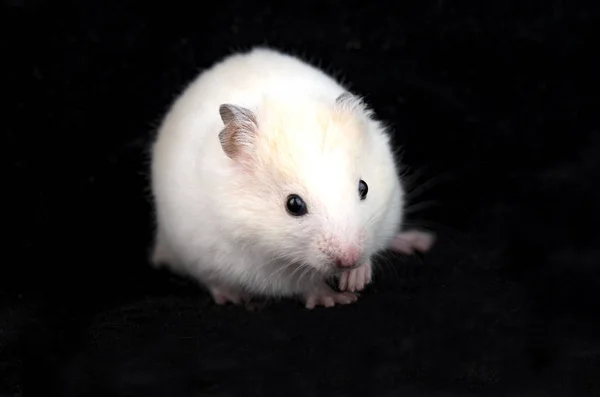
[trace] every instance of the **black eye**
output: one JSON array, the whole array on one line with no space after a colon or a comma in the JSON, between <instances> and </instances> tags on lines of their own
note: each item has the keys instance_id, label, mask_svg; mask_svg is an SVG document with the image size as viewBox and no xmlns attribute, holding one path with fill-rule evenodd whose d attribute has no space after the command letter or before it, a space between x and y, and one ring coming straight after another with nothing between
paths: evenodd
<instances>
[{"instance_id":1,"label":"black eye","mask_svg":"<svg viewBox=\"0 0 600 397\"><path fill-rule=\"evenodd\" d=\"M364 200L366 198L368 191L368 185L362 180L359 181L358 189L359 195L361 200Z\"/></svg>"},{"instance_id":2,"label":"black eye","mask_svg":"<svg viewBox=\"0 0 600 397\"><path fill-rule=\"evenodd\" d=\"M305 215L307 212L307 208L306 204L303 199L297 195L293 194L288 197L286 203L286 207L289 214L299 217Z\"/></svg>"}]
</instances>

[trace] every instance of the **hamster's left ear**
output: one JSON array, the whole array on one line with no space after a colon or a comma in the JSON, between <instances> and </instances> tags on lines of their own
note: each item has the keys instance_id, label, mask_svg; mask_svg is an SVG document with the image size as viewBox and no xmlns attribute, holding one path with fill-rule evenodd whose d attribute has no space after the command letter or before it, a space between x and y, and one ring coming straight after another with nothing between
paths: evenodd
<instances>
[{"instance_id":1,"label":"hamster's left ear","mask_svg":"<svg viewBox=\"0 0 600 397\"><path fill-rule=\"evenodd\" d=\"M219 139L224 152L229 157L234 160L240 160L252 154L258 131L258 124L256 115L251 110L237 105L229 104L222 104L219 108L220 116L224 124L224 128L219 134Z\"/></svg>"}]
</instances>

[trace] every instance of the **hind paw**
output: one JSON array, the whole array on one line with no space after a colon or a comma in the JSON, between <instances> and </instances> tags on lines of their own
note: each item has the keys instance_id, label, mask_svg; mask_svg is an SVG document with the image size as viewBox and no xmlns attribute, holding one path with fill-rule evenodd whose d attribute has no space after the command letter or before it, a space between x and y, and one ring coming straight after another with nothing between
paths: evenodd
<instances>
[{"instance_id":1,"label":"hind paw","mask_svg":"<svg viewBox=\"0 0 600 397\"><path fill-rule=\"evenodd\" d=\"M435 235L432 233L413 230L408 230L400 233L396 236L390 245L391 249L400 253L409 255L415 253L415 251L426 252L430 250L435 241Z\"/></svg>"},{"instance_id":2,"label":"hind paw","mask_svg":"<svg viewBox=\"0 0 600 397\"><path fill-rule=\"evenodd\" d=\"M235 305L245 304L249 304L252 298L250 294L241 291L233 288L227 288L219 286L210 286L209 290L215 303L218 305L224 305L228 303L231 303Z\"/></svg>"}]
</instances>

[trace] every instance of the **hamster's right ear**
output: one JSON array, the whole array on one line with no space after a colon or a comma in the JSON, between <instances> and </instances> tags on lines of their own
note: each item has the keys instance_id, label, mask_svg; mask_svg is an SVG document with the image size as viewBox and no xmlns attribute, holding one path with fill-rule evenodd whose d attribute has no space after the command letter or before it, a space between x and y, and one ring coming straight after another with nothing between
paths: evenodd
<instances>
[{"instance_id":1,"label":"hamster's right ear","mask_svg":"<svg viewBox=\"0 0 600 397\"><path fill-rule=\"evenodd\" d=\"M372 117L372 112L366 104L362 98L348 91L341 93L336 99L335 102L335 106L337 110L345 114L351 114L360 117L361 119L368 118Z\"/></svg>"},{"instance_id":2,"label":"hamster's right ear","mask_svg":"<svg viewBox=\"0 0 600 397\"><path fill-rule=\"evenodd\" d=\"M226 155L234 160L240 160L249 156L258 132L258 124L256 116L252 111L243 107L231 104L222 104L219 108L220 116L225 126L223 130L219 133L219 139L222 147Z\"/></svg>"}]
</instances>

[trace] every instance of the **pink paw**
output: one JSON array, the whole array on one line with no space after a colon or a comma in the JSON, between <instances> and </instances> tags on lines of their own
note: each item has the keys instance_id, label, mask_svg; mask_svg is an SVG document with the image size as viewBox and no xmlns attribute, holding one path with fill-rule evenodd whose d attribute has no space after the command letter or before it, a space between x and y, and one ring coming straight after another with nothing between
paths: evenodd
<instances>
[{"instance_id":1,"label":"pink paw","mask_svg":"<svg viewBox=\"0 0 600 397\"><path fill-rule=\"evenodd\" d=\"M431 233L414 230L410 230L408 231L399 233L391 243L390 248L395 251L405 254L412 254L416 251L425 252L429 250L433 245L435 241L435 235Z\"/></svg>"},{"instance_id":2,"label":"pink paw","mask_svg":"<svg viewBox=\"0 0 600 397\"><path fill-rule=\"evenodd\" d=\"M306 303L305 301L306 308L311 309L315 308L317 306L332 307L336 304L342 304L344 305L353 303L358 300L358 294L349 292L336 292L326 285L324 284L313 291L305 295Z\"/></svg>"},{"instance_id":3,"label":"pink paw","mask_svg":"<svg viewBox=\"0 0 600 397\"><path fill-rule=\"evenodd\" d=\"M343 272L339 279L338 288L342 291L351 291L349 292L362 291L365 286L371 282L372 273L372 269L370 261L368 261L363 264L357 268Z\"/></svg>"},{"instance_id":4,"label":"pink paw","mask_svg":"<svg viewBox=\"0 0 600 397\"><path fill-rule=\"evenodd\" d=\"M213 287L215 286L209 288L211 294L215 303L218 305L224 305L230 303L237 305L250 303L251 297L249 294L241 292L237 290L228 288L220 287Z\"/></svg>"}]
</instances>

